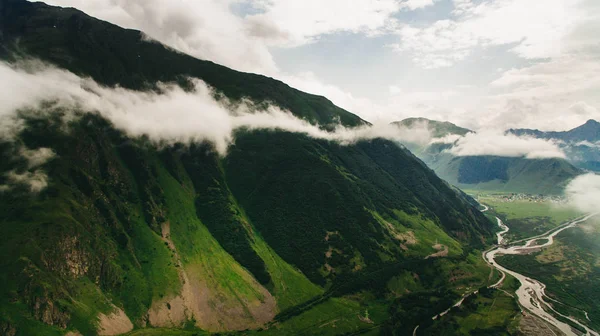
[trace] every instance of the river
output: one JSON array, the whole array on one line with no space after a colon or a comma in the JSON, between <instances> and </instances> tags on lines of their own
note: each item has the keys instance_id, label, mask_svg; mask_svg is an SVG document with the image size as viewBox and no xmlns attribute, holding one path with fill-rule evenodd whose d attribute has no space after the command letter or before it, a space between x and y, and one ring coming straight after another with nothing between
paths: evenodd
<instances>
[{"instance_id":1,"label":"river","mask_svg":"<svg viewBox=\"0 0 600 336\"><path fill-rule=\"evenodd\" d=\"M488 287L493 288L499 288L508 274L514 277L521 283L516 293L520 306L528 312L541 318L554 326L566 335L573 336L577 335L569 325L557 319L551 312L579 326L586 331L585 335L596 336L600 336L598 333L592 330L581 322L575 319L557 312L545 299L557 302L556 300L548 297L545 293L545 284L499 265L495 260L496 256L505 255L524 254L538 250L553 244L555 236L564 230L571 228L595 215L591 214L573 221L566 223L543 234L514 242L511 244L519 244L508 247L500 246L504 241L504 235L509 231L509 227L496 217L497 223L502 230L497 233L497 239L498 245L487 251L482 254L483 258L491 267L495 268L501 273L501 277L499 281ZM456 307L460 306L466 297L478 293L474 292L465 294L458 302L448 309L432 318L435 319L448 313L452 307ZM548 240L544 243L539 245L534 244L539 240ZM413 331L413 335L417 334L418 325ZM489 209L485 204L482 213ZM587 312L584 312L587 317Z\"/></svg>"}]
</instances>

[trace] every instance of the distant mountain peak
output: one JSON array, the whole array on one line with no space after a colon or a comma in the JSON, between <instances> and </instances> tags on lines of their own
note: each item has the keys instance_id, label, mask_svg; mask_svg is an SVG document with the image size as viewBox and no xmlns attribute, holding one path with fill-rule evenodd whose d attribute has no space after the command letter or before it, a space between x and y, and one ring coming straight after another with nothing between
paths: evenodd
<instances>
[{"instance_id":1,"label":"distant mountain peak","mask_svg":"<svg viewBox=\"0 0 600 336\"><path fill-rule=\"evenodd\" d=\"M473 131L470 130L456 125L456 124L446 121L439 121L426 118L422 117L410 117L412 118L407 118L400 121L393 122L392 124L402 126L408 127L412 127L421 123L427 125L428 129L432 132L432 136L438 138L443 137L449 135L464 135Z\"/></svg>"}]
</instances>

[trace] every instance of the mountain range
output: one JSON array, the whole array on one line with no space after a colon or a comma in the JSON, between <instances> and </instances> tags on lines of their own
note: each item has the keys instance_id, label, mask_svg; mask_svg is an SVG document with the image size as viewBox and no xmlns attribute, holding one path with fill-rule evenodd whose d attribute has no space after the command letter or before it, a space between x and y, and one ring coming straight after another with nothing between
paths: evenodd
<instances>
[{"instance_id":1,"label":"mountain range","mask_svg":"<svg viewBox=\"0 0 600 336\"><path fill-rule=\"evenodd\" d=\"M490 272L479 254L492 241L495 227L478 209L476 201L448 185L408 150L384 138L344 145L282 130L236 130L235 141L224 156L209 142L159 144L145 137L132 137L98 113L77 109L70 119L49 100L21 115L23 126L14 139L0 141L0 282L0 333L7 335L113 335L131 332L182 335L251 330L262 334L292 334L305 333L342 334L378 331L402 335L432 323L431 317L453 304L467 288L483 286ZM215 98L233 101L252 100L256 105L273 104L310 123L329 130L339 123L350 128L367 124L362 119L319 96L304 93L268 77L240 72L180 53L148 39L139 31L124 29L72 9L18 0L0 0L0 58L14 67L31 58L93 80L101 85L161 94L159 83L171 83L193 92L190 79L201 79L215 90ZM45 160L34 160L32 153L47 153Z\"/></svg>"},{"instance_id":2,"label":"mountain range","mask_svg":"<svg viewBox=\"0 0 600 336\"><path fill-rule=\"evenodd\" d=\"M553 131L547 132L529 129L511 129L507 132L521 136L528 136L540 139L545 139L557 141L560 146L567 154L568 159L576 166L583 169L594 171L600 171L600 148L599 144L600 138L600 123L595 120L588 120L585 124L570 130L561 132Z\"/></svg>"},{"instance_id":3,"label":"mountain range","mask_svg":"<svg viewBox=\"0 0 600 336\"><path fill-rule=\"evenodd\" d=\"M577 156L573 155L571 151L567 151L567 159L557 158L546 158L532 159L521 156L513 157L487 155L469 156L456 156L450 151L456 144L454 140L449 142L435 142L424 145L414 144L407 144L408 148L421 159L442 178L449 183L468 190L481 190L538 194L562 194L566 185L575 177L583 173L581 169L574 166L577 162ZM441 138L451 135L461 137L473 131L460 127L449 122L443 122L421 118L408 118L395 124L411 128L417 125L425 125L429 130L433 138ZM547 133L531 130L511 130L506 132L519 136L526 136L544 139L559 139L559 135L566 139L594 139L599 123L590 121L584 125L569 132L561 132Z\"/></svg>"}]
</instances>

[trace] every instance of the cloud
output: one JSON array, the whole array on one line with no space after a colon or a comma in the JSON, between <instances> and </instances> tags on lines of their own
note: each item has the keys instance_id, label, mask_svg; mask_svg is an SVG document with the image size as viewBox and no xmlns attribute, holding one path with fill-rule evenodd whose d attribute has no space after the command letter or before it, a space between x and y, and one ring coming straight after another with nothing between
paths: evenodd
<instances>
[{"instance_id":1,"label":"cloud","mask_svg":"<svg viewBox=\"0 0 600 336\"><path fill-rule=\"evenodd\" d=\"M595 174L584 174L586 175L581 175L575 178L569 183L565 189L565 193L567 197L569 204L579 210L586 213L598 213L598 204L600 204L600 176Z\"/></svg>"},{"instance_id":2,"label":"cloud","mask_svg":"<svg viewBox=\"0 0 600 336\"><path fill-rule=\"evenodd\" d=\"M47 2L60 6L69 6L77 8L93 16L124 27L141 30L151 38L171 47L201 59L207 59L237 70L259 73L281 80L298 89L315 94L326 96L336 104L368 120L388 122L399 119L389 115L400 108L394 103L380 104L370 99L355 95L337 86L325 82L309 71L287 73L278 68L270 48L287 48L315 42L323 36L343 32L377 35L389 31L394 25L393 14L399 11L427 7L435 2L427 0L353 0L351 4L346 0L321 1L315 0L272 0L268 1L222 0L167 1L159 0L50 0ZM240 4L252 7L253 13L245 15L236 15L231 7Z\"/></svg>"},{"instance_id":3,"label":"cloud","mask_svg":"<svg viewBox=\"0 0 600 336\"><path fill-rule=\"evenodd\" d=\"M54 157L56 156L55 152L49 148L45 148L41 147L43 148L33 149L21 148L19 152L20 156L24 158L28 161L28 169L34 168L40 166L44 164Z\"/></svg>"},{"instance_id":4,"label":"cloud","mask_svg":"<svg viewBox=\"0 0 600 336\"><path fill-rule=\"evenodd\" d=\"M449 13L446 6L435 6L436 0L334 0L330 1L270 0L204 0L182 1L147 0L49 0L53 4L78 7L94 16L125 27L141 29L154 39L179 50L238 70L260 73L283 81L301 90L325 96L336 104L372 122L389 122L412 116L447 120L474 129L489 127L530 127L547 130L562 130L575 127L589 119L600 119L600 98L596 93L600 87L598 32L600 28L600 4L594 0L490 0L451 0L454 7ZM399 73L376 74L378 83L390 75L383 88L395 83L394 94L388 98L368 96L373 84L369 79L362 80L365 90L357 89L351 92L346 88L323 80L330 69L348 71L353 69L335 69L348 63L322 59L314 69L300 68L291 73L280 67L272 51L314 43L329 35L332 48L340 48L336 34L348 38L341 32L380 37L382 42L411 59L418 67L412 68L404 63L403 57L391 58L377 48L354 52L348 58L381 52L377 62L389 62L388 67L402 70L402 77L415 78L416 86L409 80L403 84L392 76ZM427 20L421 20L420 12L411 17L398 12L427 9L423 13ZM452 66L473 56L473 64L464 68ZM440 97L418 95L429 90ZM472 83L473 88L463 91L459 86ZM232 10L237 7L252 8L243 12ZM445 93L457 91L452 97ZM581 110L582 103L589 107ZM421 68L438 70L426 71Z\"/></svg>"},{"instance_id":5,"label":"cloud","mask_svg":"<svg viewBox=\"0 0 600 336\"><path fill-rule=\"evenodd\" d=\"M19 157L24 158L27 162L27 170L19 173L15 170L8 171L4 175L6 180L6 184L0 184L0 192L8 191L12 189L17 185L24 185L28 187L31 192L36 193L40 192L48 186L48 175L41 169L34 169L43 165L55 156L54 150L48 148L28 149L24 147L21 147L18 152Z\"/></svg>"},{"instance_id":6,"label":"cloud","mask_svg":"<svg viewBox=\"0 0 600 336\"><path fill-rule=\"evenodd\" d=\"M18 173L14 171L10 171L5 175L7 178L9 183L4 185L0 185L0 192L11 190L15 185L21 184L27 186L31 192L36 193L40 192L48 186L48 177L45 172L41 170L37 170L33 172L26 171L22 173Z\"/></svg>"},{"instance_id":7,"label":"cloud","mask_svg":"<svg viewBox=\"0 0 600 336\"><path fill-rule=\"evenodd\" d=\"M373 34L391 24L391 15L404 7L422 6L423 0L412 0L402 3L396 0L354 0L350 2L346 0L330 0L326 1L314 0L291 1L287 0L273 0L269 1L258 1L254 4L263 12L246 17L253 22L262 22L271 26L278 31L286 33L289 38L282 46L296 46L313 42L320 36L340 32L364 33Z\"/></svg>"},{"instance_id":8,"label":"cloud","mask_svg":"<svg viewBox=\"0 0 600 336\"><path fill-rule=\"evenodd\" d=\"M220 154L225 155L228 147L233 141L234 131L238 129L271 129L305 134L314 138L334 141L344 144L350 144L362 140L385 138L400 142L409 141L429 141L429 135L419 130L400 129L386 124L353 128L346 128L340 125L333 132L326 131L275 106L270 106L264 109L258 110L253 102L248 101L235 105L224 99L218 101L214 99L214 91L203 82L197 79L191 79L196 89L192 92L187 92L175 85L159 84L162 93L134 91L117 87L113 88L104 87L88 78L81 78L69 72L51 67L44 67L39 62L25 63L26 71L19 67L0 62L0 92L11 92L12 103L0 107L0 115L6 116L9 122L13 122L24 111L31 113L49 113L47 109L40 109L39 104L43 102L52 102L51 106L62 110L98 113L110 121L119 129L134 137L145 135L156 142L169 143L181 142L186 143L208 141L214 144L216 149ZM35 150L21 150L22 155L29 160L30 167L35 167L52 157L54 153L48 149L42 148ZM73 114L66 118L75 118Z\"/></svg>"},{"instance_id":9,"label":"cloud","mask_svg":"<svg viewBox=\"0 0 600 336\"><path fill-rule=\"evenodd\" d=\"M430 144L453 144L460 140L463 136L456 134L449 134L445 136L440 138L433 138L430 142Z\"/></svg>"},{"instance_id":10,"label":"cloud","mask_svg":"<svg viewBox=\"0 0 600 336\"><path fill-rule=\"evenodd\" d=\"M425 68L433 68L448 67L470 55L476 48L503 45L513 45L511 51L522 58L531 59L549 58L560 55L565 45L565 38L577 25L585 14L579 9L584 0L546 0L541 6L538 0L510 0L484 1L477 4L464 0L454 0L455 9L453 13L456 17L439 20L425 26L403 24L397 32L401 42L390 45L398 52L412 53L414 62Z\"/></svg>"},{"instance_id":11,"label":"cloud","mask_svg":"<svg viewBox=\"0 0 600 336\"><path fill-rule=\"evenodd\" d=\"M205 0L183 1L141 0L51 0L48 2L60 6L75 7L95 17L105 20L123 27L141 30L150 37L176 49L199 58L213 61L238 70L270 74L279 71L266 44L274 37L260 34L271 26L259 27L233 14L229 7L238 0Z\"/></svg>"},{"instance_id":12,"label":"cloud","mask_svg":"<svg viewBox=\"0 0 600 336\"><path fill-rule=\"evenodd\" d=\"M600 149L600 141L593 142L585 141L586 140L579 142L574 145L577 146L583 146L587 147Z\"/></svg>"},{"instance_id":13,"label":"cloud","mask_svg":"<svg viewBox=\"0 0 600 336\"><path fill-rule=\"evenodd\" d=\"M500 132L487 131L476 133L469 133L457 141L455 146L448 150L452 154L458 156L479 156L488 155L510 157L524 157L528 159L557 158L566 158L564 152L560 149L558 145L550 141L526 137L520 137L510 134L504 134Z\"/></svg>"}]
</instances>

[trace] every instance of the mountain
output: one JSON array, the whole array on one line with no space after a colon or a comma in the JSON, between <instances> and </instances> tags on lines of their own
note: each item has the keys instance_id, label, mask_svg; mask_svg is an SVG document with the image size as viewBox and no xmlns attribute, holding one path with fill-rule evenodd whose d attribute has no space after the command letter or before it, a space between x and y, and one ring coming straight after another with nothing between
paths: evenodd
<instances>
[{"instance_id":1,"label":"mountain","mask_svg":"<svg viewBox=\"0 0 600 336\"><path fill-rule=\"evenodd\" d=\"M547 159L527 159L523 157L475 156L456 156L448 151L456 144L452 143L434 143L424 145L410 144L406 146L421 159L443 179L449 183L464 189L475 190L485 190L539 194L560 194L570 180L582 172L565 160L553 158ZM426 124L434 138L442 138L450 135L463 136L471 131L448 122L443 122L420 118L408 118L395 124L412 127L422 124ZM515 132L519 135L531 134L525 131L523 133Z\"/></svg>"},{"instance_id":2,"label":"mountain","mask_svg":"<svg viewBox=\"0 0 600 336\"><path fill-rule=\"evenodd\" d=\"M425 330L432 316L452 305L466 289L482 286L488 281L489 271L479 252L493 239L494 225L478 211L474 200L450 187L407 150L383 138L346 145L283 131L236 131L234 144L225 156L217 154L212 143L158 144L145 137L129 137L100 115L83 110L75 111L76 118L63 118L65 111L50 111L42 104L23 116L25 126L15 140L0 141L0 333L8 335L111 335L124 333L185 335L248 330L265 334L293 334L304 333L341 334L380 331L392 334L406 334L419 325ZM327 127L338 120L347 127L366 123L322 97L306 94L270 78L235 71L213 63L193 58L146 39L139 31L123 29L75 10L16 0L4 0L0 9L1 57L12 64L24 58L36 58L106 85L146 91L156 89L156 82L174 82L190 90L188 77L201 78L227 99L273 103L308 121ZM31 152L48 153L45 160L33 161ZM414 304L425 296L431 304Z\"/></svg>"},{"instance_id":3,"label":"mountain","mask_svg":"<svg viewBox=\"0 0 600 336\"><path fill-rule=\"evenodd\" d=\"M442 121L431 120L426 118L419 117L417 118L408 118L398 122L393 122L392 124L405 127L410 128L422 125L428 128L431 132L432 137L436 138L440 138L444 137L448 135L458 135L463 136L472 131L468 129L460 127L452 123L446 121L442 122Z\"/></svg>"},{"instance_id":4,"label":"mountain","mask_svg":"<svg viewBox=\"0 0 600 336\"><path fill-rule=\"evenodd\" d=\"M520 157L476 156L457 157L447 153L440 153L426 158L428 165L442 178L452 184L464 189L477 190L484 190L538 194L561 194L570 180L582 172L563 159L528 159Z\"/></svg>"},{"instance_id":5,"label":"mountain","mask_svg":"<svg viewBox=\"0 0 600 336\"><path fill-rule=\"evenodd\" d=\"M600 123L594 120L588 120L585 124L567 131L554 131L546 132L538 130L526 129L511 129L507 132L521 136L530 136L536 138L552 140L556 140L561 147L566 152L568 160L576 166L582 169L596 171L600 171L600 147L598 143L600 140Z\"/></svg>"},{"instance_id":6,"label":"mountain","mask_svg":"<svg viewBox=\"0 0 600 336\"><path fill-rule=\"evenodd\" d=\"M546 132L538 130L526 129L511 129L507 132L520 136L524 136L525 135L537 138L561 140L567 142L580 142L584 141L595 142L600 140L600 123L590 119L583 125L567 131L552 131Z\"/></svg>"}]
</instances>

